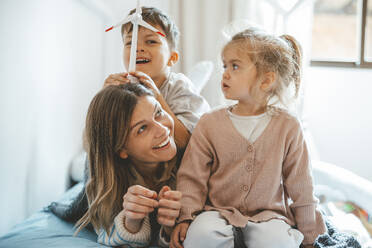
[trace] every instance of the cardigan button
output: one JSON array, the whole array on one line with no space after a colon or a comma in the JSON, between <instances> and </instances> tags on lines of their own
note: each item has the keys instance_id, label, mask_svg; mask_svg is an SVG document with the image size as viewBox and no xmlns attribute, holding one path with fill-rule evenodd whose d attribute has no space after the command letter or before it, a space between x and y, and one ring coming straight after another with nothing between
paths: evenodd
<instances>
[{"instance_id":1,"label":"cardigan button","mask_svg":"<svg viewBox=\"0 0 372 248\"><path fill-rule=\"evenodd\" d=\"M253 150L253 149L252 145L249 145L247 149L249 151L247 152L252 152Z\"/></svg>"},{"instance_id":2,"label":"cardigan button","mask_svg":"<svg viewBox=\"0 0 372 248\"><path fill-rule=\"evenodd\" d=\"M250 188L246 185L243 185L242 189L245 191L248 191L249 189Z\"/></svg>"}]
</instances>

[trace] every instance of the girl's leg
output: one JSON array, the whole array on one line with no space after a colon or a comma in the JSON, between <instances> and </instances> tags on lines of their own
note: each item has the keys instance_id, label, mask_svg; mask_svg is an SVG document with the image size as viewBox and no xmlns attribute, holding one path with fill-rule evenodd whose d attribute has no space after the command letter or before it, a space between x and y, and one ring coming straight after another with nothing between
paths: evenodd
<instances>
[{"instance_id":1,"label":"girl's leg","mask_svg":"<svg viewBox=\"0 0 372 248\"><path fill-rule=\"evenodd\" d=\"M266 222L256 223L250 222L243 228L244 240L247 247L262 248L284 248L282 247L291 248L298 248L303 240L303 234L298 230L293 228L286 223L282 220L276 219L272 219Z\"/></svg>"},{"instance_id":2,"label":"girl's leg","mask_svg":"<svg viewBox=\"0 0 372 248\"><path fill-rule=\"evenodd\" d=\"M199 248L197 247L206 248L234 248L234 237L233 235L232 226L227 224L226 220L220 216L220 214L216 211L208 211L200 214L196 217L189 227L186 237L185 241L183 243L184 248Z\"/></svg>"}]
</instances>

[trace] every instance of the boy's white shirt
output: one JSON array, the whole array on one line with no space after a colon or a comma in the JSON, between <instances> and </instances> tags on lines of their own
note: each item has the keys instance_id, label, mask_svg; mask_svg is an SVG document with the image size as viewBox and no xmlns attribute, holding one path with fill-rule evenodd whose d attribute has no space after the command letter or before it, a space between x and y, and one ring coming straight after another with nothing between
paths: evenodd
<instances>
[{"instance_id":1,"label":"boy's white shirt","mask_svg":"<svg viewBox=\"0 0 372 248\"><path fill-rule=\"evenodd\" d=\"M189 78L182 73L178 73L170 72L170 74L166 80L162 85L159 90L172 111L176 116L185 126L190 133L191 133L196 124L202 115L211 109L207 101L201 96L197 94L193 84Z\"/></svg>"}]
</instances>

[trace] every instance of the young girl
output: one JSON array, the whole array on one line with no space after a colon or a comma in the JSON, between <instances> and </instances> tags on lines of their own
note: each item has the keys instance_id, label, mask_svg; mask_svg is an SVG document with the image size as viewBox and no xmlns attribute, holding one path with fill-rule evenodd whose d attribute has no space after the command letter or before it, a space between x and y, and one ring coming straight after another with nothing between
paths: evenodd
<instances>
[{"instance_id":1,"label":"young girl","mask_svg":"<svg viewBox=\"0 0 372 248\"><path fill-rule=\"evenodd\" d=\"M215 110L202 116L193 133L184 155L177 177L177 189L183 193L179 223L172 234L171 247L181 247L180 240L184 247L234 247L233 227L241 228L246 246L258 248L285 247L298 247L302 244L311 247L317 236L325 232L326 228L321 214L317 209L317 201L313 194L313 189L310 162L300 123L283 108L273 107L275 101L285 105L291 97L288 89L294 85L296 97L299 91L301 71L301 49L296 40L287 34L277 38L253 27L235 35L225 46L222 52L224 70L221 86L224 96L228 99L237 100L237 104L224 108Z\"/></svg>"}]
</instances>

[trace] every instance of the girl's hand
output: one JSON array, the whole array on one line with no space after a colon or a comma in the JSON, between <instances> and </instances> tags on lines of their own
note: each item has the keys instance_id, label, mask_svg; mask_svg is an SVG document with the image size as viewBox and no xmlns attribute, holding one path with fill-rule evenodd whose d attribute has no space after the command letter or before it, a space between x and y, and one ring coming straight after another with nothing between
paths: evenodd
<instances>
[{"instance_id":1,"label":"girl's hand","mask_svg":"<svg viewBox=\"0 0 372 248\"><path fill-rule=\"evenodd\" d=\"M102 87L105 87L109 85L118 85L123 84L131 82L130 81L127 76L128 76L128 73L115 73L117 74L112 74L107 77L104 83L104 86Z\"/></svg>"},{"instance_id":2,"label":"girl's hand","mask_svg":"<svg viewBox=\"0 0 372 248\"><path fill-rule=\"evenodd\" d=\"M163 187L159 193L159 198L158 196L159 204L157 218L158 223L164 226L164 230L169 237L171 233L172 232L172 228L175 224L175 222L179 215L181 206L180 199L181 201L182 193L179 191L175 191L171 190L169 186L163 186Z\"/></svg>"},{"instance_id":3,"label":"girl's hand","mask_svg":"<svg viewBox=\"0 0 372 248\"><path fill-rule=\"evenodd\" d=\"M161 94L155 83L151 78L151 77L144 73L139 71L134 71L136 72L131 72L128 74L138 78L139 82L148 88L152 90L156 97L160 94Z\"/></svg>"},{"instance_id":4,"label":"girl's hand","mask_svg":"<svg viewBox=\"0 0 372 248\"><path fill-rule=\"evenodd\" d=\"M123 208L125 219L125 226L130 232L135 233L139 231L141 223L145 216L154 211L154 208L158 207L157 194L156 192L139 185L134 185L129 187L127 192L123 198Z\"/></svg>"},{"instance_id":5,"label":"girl's hand","mask_svg":"<svg viewBox=\"0 0 372 248\"><path fill-rule=\"evenodd\" d=\"M187 231L189 227L190 223L191 222L181 222L183 223L179 223L174 229L171 236L170 244L170 248L183 248L183 247L181 243L185 240Z\"/></svg>"}]
</instances>

